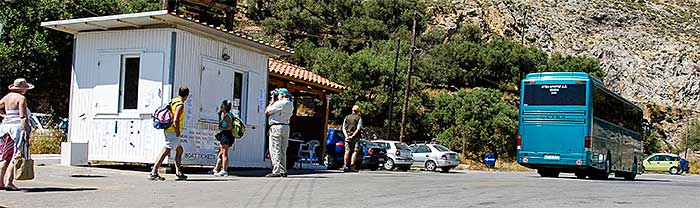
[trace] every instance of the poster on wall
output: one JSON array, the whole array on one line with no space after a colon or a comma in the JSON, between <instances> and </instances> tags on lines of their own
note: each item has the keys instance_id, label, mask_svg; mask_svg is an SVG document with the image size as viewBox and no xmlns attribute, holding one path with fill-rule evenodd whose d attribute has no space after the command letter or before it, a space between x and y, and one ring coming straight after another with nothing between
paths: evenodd
<instances>
[{"instance_id":1,"label":"poster on wall","mask_svg":"<svg viewBox=\"0 0 700 208\"><path fill-rule=\"evenodd\" d=\"M183 129L181 140L181 144L184 151L182 160L182 164L201 165L209 165L213 166L215 163L219 148L219 142L213 137L217 131L213 130L194 128L186 128ZM174 150L169 160L174 162Z\"/></svg>"}]
</instances>

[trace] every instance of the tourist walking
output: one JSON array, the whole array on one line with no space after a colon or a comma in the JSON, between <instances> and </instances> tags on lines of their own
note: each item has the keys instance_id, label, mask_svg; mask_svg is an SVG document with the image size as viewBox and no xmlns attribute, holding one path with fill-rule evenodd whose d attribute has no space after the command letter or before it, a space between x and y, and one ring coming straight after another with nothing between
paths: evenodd
<instances>
[{"instance_id":1,"label":"tourist walking","mask_svg":"<svg viewBox=\"0 0 700 208\"><path fill-rule=\"evenodd\" d=\"M22 78L17 78L8 88L10 92L0 100L0 109L4 109L3 121L0 124L0 177L0 188L9 191L16 191L20 190L14 183L14 168L8 168L9 164L14 165L14 158L15 154L25 157L29 154L28 148L31 129L30 124L30 114L27 105L27 100L25 96L28 90L32 89L35 87ZM7 180L4 179L7 174Z\"/></svg>"}]
</instances>

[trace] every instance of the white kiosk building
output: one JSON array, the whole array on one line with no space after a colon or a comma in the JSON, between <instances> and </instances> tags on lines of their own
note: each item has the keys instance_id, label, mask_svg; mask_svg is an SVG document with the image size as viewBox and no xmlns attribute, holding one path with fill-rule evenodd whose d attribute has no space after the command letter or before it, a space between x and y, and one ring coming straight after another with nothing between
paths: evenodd
<instances>
[{"instance_id":1,"label":"white kiosk building","mask_svg":"<svg viewBox=\"0 0 700 208\"><path fill-rule=\"evenodd\" d=\"M69 160L71 165L85 164L89 161L104 161L146 163L153 163L164 145L163 132L153 127L151 115L154 110L177 95L177 89L182 85L188 86L191 94L185 104L186 118L183 132L182 143L184 149L183 164L196 165L214 165L219 144L213 137L217 130L217 115L218 107L223 99L234 100L234 110L247 125L245 137L237 141L230 153L232 167L270 167L270 162L266 157L265 118L264 110L268 97L268 58L288 55L294 51L257 40L238 33L211 26L164 10L151 12L45 22L41 26L74 35L73 66L71 70L71 78L68 143L63 145L63 156ZM173 156L167 160L173 162Z\"/></svg>"}]
</instances>

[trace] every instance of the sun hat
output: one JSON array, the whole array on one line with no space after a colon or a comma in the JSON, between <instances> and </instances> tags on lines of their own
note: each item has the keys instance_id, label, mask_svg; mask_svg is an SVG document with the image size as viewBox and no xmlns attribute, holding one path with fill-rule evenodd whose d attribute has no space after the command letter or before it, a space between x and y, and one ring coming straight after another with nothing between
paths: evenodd
<instances>
[{"instance_id":1,"label":"sun hat","mask_svg":"<svg viewBox=\"0 0 700 208\"><path fill-rule=\"evenodd\" d=\"M19 78L13 81L15 82L7 87L10 90L29 90L34 88L34 85L33 85L29 83L23 78Z\"/></svg>"}]
</instances>

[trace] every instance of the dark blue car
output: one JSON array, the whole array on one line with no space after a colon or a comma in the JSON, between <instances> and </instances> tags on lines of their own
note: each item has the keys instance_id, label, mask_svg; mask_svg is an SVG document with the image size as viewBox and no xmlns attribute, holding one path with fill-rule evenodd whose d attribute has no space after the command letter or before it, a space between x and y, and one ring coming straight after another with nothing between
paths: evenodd
<instances>
[{"instance_id":1,"label":"dark blue car","mask_svg":"<svg viewBox=\"0 0 700 208\"><path fill-rule=\"evenodd\" d=\"M326 143L326 154L324 157L324 165L329 169L338 169L344 165L345 141L345 137L341 129L340 130L329 128ZM372 170L377 170L381 164L383 164L386 160L386 150L375 144L366 140L360 140L358 143L363 150L359 156L358 154L358 161L361 166L359 167L355 167L356 169L365 168Z\"/></svg>"}]
</instances>

